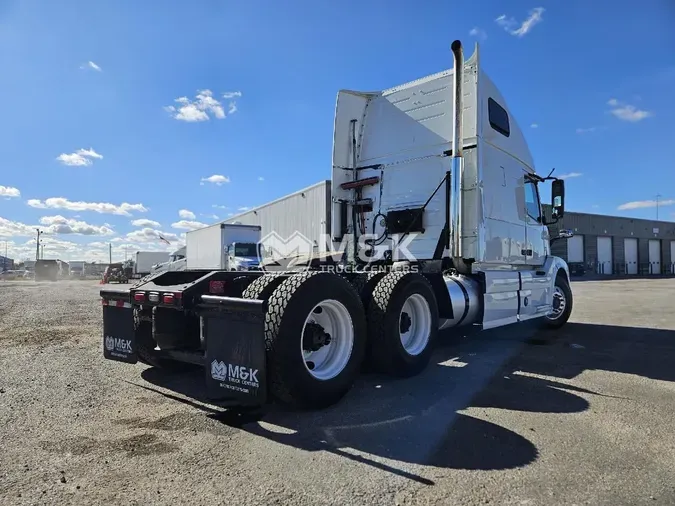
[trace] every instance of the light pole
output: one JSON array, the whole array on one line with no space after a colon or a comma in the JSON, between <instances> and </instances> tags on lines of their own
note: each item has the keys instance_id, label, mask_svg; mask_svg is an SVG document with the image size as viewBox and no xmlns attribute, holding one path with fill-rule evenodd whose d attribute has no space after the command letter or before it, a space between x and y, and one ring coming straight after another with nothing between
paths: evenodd
<instances>
[{"instance_id":1,"label":"light pole","mask_svg":"<svg viewBox=\"0 0 675 506\"><path fill-rule=\"evenodd\" d=\"M41 231L38 229L36 229L37 231L36 254L36 261L40 259L40 237Z\"/></svg>"}]
</instances>

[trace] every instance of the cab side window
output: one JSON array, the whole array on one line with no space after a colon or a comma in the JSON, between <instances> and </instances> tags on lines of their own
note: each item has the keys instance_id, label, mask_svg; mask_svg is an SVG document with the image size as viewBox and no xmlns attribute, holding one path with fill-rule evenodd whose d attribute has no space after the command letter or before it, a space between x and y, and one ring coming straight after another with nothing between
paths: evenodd
<instances>
[{"instance_id":1,"label":"cab side window","mask_svg":"<svg viewBox=\"0 0 675 506\"><path fill-rule=\"evenodd\" d=\"M536 222L541 223L541 218L540 205L537 187L535 183L526 179L525 182L525 201L526 211L529 217Z\"/></svg>"}]
</instances>

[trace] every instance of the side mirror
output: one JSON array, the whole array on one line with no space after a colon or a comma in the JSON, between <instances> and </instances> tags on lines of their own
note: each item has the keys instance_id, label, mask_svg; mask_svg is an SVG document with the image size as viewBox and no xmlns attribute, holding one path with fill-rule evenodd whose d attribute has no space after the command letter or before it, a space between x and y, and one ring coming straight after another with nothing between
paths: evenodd
<instances>
[{"instance_id":1,"label":"side mirror","mask_svg":"<svg viewBox=\"0 0 675 506\"><path fill-rule=\"evenodd\" d=\"M552 218L557 219L564 217L564 204L565 196L564 181L559 179L555 179L552 184Z\"/></svg>"}]
</instances>

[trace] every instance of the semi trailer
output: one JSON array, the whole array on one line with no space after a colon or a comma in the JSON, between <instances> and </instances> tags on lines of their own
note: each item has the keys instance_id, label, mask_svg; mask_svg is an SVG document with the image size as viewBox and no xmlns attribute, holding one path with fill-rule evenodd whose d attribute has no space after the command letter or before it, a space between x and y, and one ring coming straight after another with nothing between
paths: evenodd
<instances>
[{"instance_id":1,"label":"semi trailer","mask_svg":"<svg viewBox=\"0 0 675 506\"><path fill-rule=\"evenodd\" d=\"M548 225L564 216L564 180L537 174L526 140L503 96L480 66L478 46L466 62L460 40L451 45L454 68L380 92L338 91L334 122L331 239L343 247L281 271L231 271L216 262L191 266L190 246L186 271L161 273L125 290L101 289L103 316L103 352L106 359L170 368L191 364L203 368L206 394L215 402L244 406L276 401L294 407L314 409L332 405L346 395L363 366L396 377L411 377L426 369L441 330L468 326L489 329L532 320L552 329L562 327L571 315L573 300L566 262L551 254ZM540 200L540 188L551 181L551 216L544 216Z\"/></svg>"}]
</instances>

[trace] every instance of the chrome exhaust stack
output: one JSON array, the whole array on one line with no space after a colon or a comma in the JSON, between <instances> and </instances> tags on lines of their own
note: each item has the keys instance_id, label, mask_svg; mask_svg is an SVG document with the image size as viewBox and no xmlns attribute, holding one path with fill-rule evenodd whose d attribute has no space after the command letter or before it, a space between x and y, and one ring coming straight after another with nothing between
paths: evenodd
<instances>
[{"instance_id":1,"label":"chrome exhaust stack","mask_svg":"<svg viewBox=\"0 0 675 506\"><path fill-rule=\"evenodd\" d=\"M463 159L463 130L462 126L463 106L463 92L462 87L463 79L464 61L462 44L460 40L456 40L450 45L454 58L454 77L453 132L451 187L450 191L451 203L451 240L452 246L451 255L455 261L457 267L462 256L461 245L461 223L462 197L461 193L464 168Z\"/></svg>"}]
</instances>

